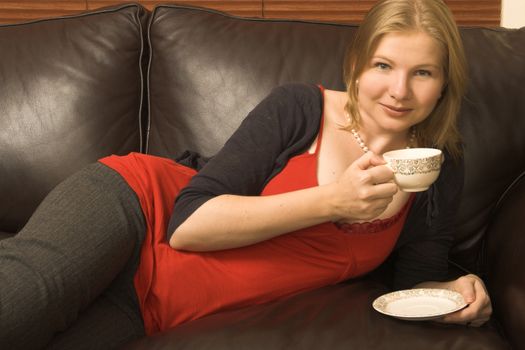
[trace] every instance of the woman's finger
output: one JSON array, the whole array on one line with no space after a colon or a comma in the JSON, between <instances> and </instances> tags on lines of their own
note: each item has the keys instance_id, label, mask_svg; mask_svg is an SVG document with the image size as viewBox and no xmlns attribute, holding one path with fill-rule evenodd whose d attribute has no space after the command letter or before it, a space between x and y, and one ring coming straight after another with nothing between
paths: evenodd
<instances>
[{"instance_id":1,"label":"woman's finger","mask_svg":"<svg viewBox=\"0 0 525 350\"><path fill-rule=\"evenodd\" d=\"M372 167L367 170L367 171L371 178L373 183L375 184L390 183L394 183L394 174L392 170L386 166L385 165L381 165L379 166Z\"/></svg>"},{"instance_id":2,"label":"woman's finger","mask_svg":"<svg viewBox=\"0 0 525 350\"><path fill-rule=\"evenodd\" d=\"M365 153L351 164L355 166L362 170L366 170L379 164L384 164L384 162L381 157L377 155L370 151Z\"/></svg>"},{"instance_id":3,"label":"woman's finger","mask_svg":"<svg viewBox=\"0 0 525 350\"><path fill-rule=\"evenodd\" d=\"M372 200L384 200L387 205L393 200L393 196L397 193L398 187L395 183L391 182L386 182L388 183L383 183L375 185L369 189L369 198Z\"/></svg>"},{"instance_id":4,"label":"woman's finger","mask_svg":"<svg viewBox=\"0 0 525 350\"><path fill-rule=\"evenodd\" d=\"M466 303L470 304L474 302L476 298L476 291L475 284L477 279L470 275L466 275L461 277L457 279L457 283L454 287L455 290L462 295Z\"/></svg>"}]
</instances>

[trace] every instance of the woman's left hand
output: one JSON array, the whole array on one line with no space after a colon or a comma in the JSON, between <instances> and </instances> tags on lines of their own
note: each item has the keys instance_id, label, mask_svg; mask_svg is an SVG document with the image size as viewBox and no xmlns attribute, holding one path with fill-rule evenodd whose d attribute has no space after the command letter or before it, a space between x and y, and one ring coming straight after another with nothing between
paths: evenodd
<instances>
[{"instance_id":1,"label":"woman's left hand","mask_svg":"<svg viewBox=\"0 0 525 350\"><path fill-rule=\"evenodd\" d=\"M484 283L479 277L473 274L467 274L469 275L462 276L455 280L447 283L447 288L455 291L461 294L468 305L463 309L443 317L439 322L461 324L469 326L478 327L487 322L490 318L492 311L491 301Z\"/></svg>"}]
</instances>

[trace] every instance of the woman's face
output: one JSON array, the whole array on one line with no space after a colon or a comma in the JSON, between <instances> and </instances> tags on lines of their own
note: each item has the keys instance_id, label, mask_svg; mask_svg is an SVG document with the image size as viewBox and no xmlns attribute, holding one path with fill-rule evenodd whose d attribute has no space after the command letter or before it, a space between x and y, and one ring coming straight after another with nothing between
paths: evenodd
<instances>
[{"instance_id":1,"label":"woman's face","mask_svg":"<svg viewBox=\"0 0 525 350\"><path fill-rule=\"evenodd\" d=\"M358 87L358 104L361 117L361 125L371 127L377 132L404 132L412 126L424 120L432 111L436 105L441 95L445 80L442 58L443 54L439 45L427 34L423 32L398 32L387 34L381 39L367 66L359 78Z\"/></svg>"}]
</instances>

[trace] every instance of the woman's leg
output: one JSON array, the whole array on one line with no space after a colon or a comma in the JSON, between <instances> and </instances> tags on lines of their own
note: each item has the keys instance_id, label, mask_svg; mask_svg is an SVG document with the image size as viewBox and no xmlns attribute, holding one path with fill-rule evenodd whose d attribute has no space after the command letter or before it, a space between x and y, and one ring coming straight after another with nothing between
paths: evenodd
<instances>
[{"instance_id":1,"label":"woman's leg","mask_svg":"<svg viewBox=\"0 0 525 350\"><path fill-rule=\"evenodd\" d=\"M85 312L81 314L78 320L66 331L57 335L46 348L48 350L79 350L122 349L123 345L139 337L144 335L142 320L139 314L131 316L111 301L106 295L102 295L93 302Z\"/></svg>"},{"instance_id":2,"label":"woman's leg","mask_svg":"<svg viewBox=\"0 0 525 350\"><path fill-rule=\"evenodd\" d=\"M45 199L22 230L15 237L0 241L0 348L17 349L42 348L51 340L55 333L66 330L78 317L81 312L107 288L123 269L136 267L138 252L145 233L145 225L140 205L133 191L117 173L100 163L96 163L80 171L56 187ZM116 290L129 289L129 285L112 287Z\"/></svg>"}]
</instances>

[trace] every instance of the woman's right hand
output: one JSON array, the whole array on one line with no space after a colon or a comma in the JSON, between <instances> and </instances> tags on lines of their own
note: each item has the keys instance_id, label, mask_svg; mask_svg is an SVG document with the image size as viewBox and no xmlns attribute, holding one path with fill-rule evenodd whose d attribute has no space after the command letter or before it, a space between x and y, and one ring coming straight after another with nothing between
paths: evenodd
<instances>
[{"instance_id":1,"label":"woman's right hand","mask_svg":"<svg viewBox=\"0 0 525 350\"><path fill-rule=\"evenodd\" d=\"M334 184L335 188L335 209L336 217L334 221L345 222L352 222L362 220L369 220L378 217L388 206L392 201L394 196L399 189L394 181L394 175L382 157L369 151L364 154L350 165Z\"/></svg>"}]
</instances>

